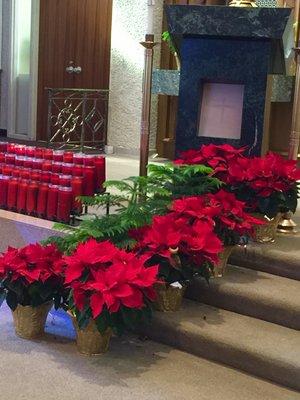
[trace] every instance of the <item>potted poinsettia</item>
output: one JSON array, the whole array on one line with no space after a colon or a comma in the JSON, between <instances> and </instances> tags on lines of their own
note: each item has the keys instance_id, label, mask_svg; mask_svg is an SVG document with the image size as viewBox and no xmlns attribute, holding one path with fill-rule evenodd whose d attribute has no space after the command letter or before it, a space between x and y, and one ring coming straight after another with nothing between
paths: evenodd
<instances>
[{"instance_id":1,"label":"potted poinsettia","mask_svg":"<svg viewBox=\"0 0 300 400\"><path fill-rule=\"evenodd\" d=\"M213 267L218 261L218 255L222 249L222 244L213 230L213 224L207 221L202 221L198 220L190 223L189 216L183 215L174 210L167 215L154 217L151 225L130 233L137 241L136 251L148 259L147 266L155 265L159 265L158 275L163 284L156 285L157 298L155 304L156 309L160 311L176 311L180 308L183 296L188 282L195 276L204 276L207 280Z\"/></svg>"},{"instance_id":2,"label":"potted poinsettia","mask_svg":"<svg viewBox=\"0 0 300 400\"><path fill-rule=\"evenodd\" d=\"M172 209L179 214L181 218L187 220L189 225L193 224L197 221L201 221L209 223L213 226L214 231L224 246L219 255L219 262L214 266L213 275L217 277L223 276L228 259L234 247L239 244L247 242L249 238L254 236L254 226L264 224L261 220L254 217L245 211L245 203L238 200L235 195L222 189L218 192L214 194L208 194L200 196L196 196L179 199L173 202Z\"/></svg>"},{"instance_id":3,"label":"potted poinsettia","mask_svg":"<svg viewBox=\"0 0 300 400\"><path fill-rule=\"evenodd\" d=\"M157 281L157 275L158 267L154 265L150 268L145 267L145 259L132 252L127 252L119 249L109 241L99 242L91 238L86 242L78 245L73 254L64 258L65 266L65 285L71 290L66 306L71 314L77 335L77 346L80 353L88 355L102 354L108 350L110 339L113 332L119 335L126 329L136 329L142 324L148 321L151 314L151 302L155 297L153 286Z\"/></svg>"},{"instance_id":4,"label":"potted poinsettia","mask_svg":"<svg viewBox=\"0 0 300 400\"><path fill-rule=\"evenodd\" d=\"M0 258L0 288L2 294L1 299L5 300L12 311L15 327L16 334L23 338L31 339L40 336L44 331L44 327L47 315L52 306L54 301L56 307L59 306L62 293L63 281L61 263L62 255L55 245L51 245L43 246L39 244L31 244L19 249L9 248Z\"/></svg>"},{"instance_id":5,"label":"potted poinsettia","mask_svg":"<svg viewBox=\"0 0 300 400\"><path fill-rule=\"evenodd\" d=\"M255 231L255 240L262 242L274 241L276 230L281 214L289 211L294 213L297 206L297 195L299 188L297 181L300 179L300 171L297 167L296 161L288 160L277 154L270 152L266 155L262 157L246 157L246 148L238 149L226 144L217 146L212 144L203 146L199 149L195 150L190 150L182 153L179 159L175 161L178 164L203 164L213 168L215 176L226 184L226 189L236 195L239 200L245 202L247 210L266 223L264 226L257 227Z\"/></svg>"}]
</instances>

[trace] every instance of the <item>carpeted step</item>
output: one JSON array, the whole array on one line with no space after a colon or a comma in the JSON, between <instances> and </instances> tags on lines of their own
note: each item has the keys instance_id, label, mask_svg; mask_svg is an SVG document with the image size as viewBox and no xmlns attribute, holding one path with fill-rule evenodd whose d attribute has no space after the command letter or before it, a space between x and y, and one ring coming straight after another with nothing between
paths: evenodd
<instances>
[{"instance_id":1,"label":"carpeted step","mask_svg":"<svg viewBox=\"0 0 300 400\"><path fill-rule=\"evenodd\" d=\"M297 235L280 236L276 238L276 242L268 244L249 243L246 247L236 247L230 258L230 263L236 265L253 269L297 280L300 280L300 237L298 233Z\"/></svg>"},{"instance_id":2,"label":"carpeted step","mask_svg":"<svg viewBox=\"0 0 300 400\"><path fill-rule=\"evenodd\" d=\"M203 280L199 279L194 281L187 290L187 297L200 302L218 307L285 326L291 328L300 330L300 282L292 279L285 278L270 274L245 268L229 265L223 278L211 279L209 285Z\"/></svg>"},{"instance_id":3,"label":"carpeted step","mask_svg":"<svg viewBox=\"0 0 300 400\"><path fill-rule=\"evenodd\" d=\"M154 317L152 325L144 331L150 338L175 347L181 350L240 369L252 374L300 391L300 335L298 331L257 319L191 301L185 300L181 311L174 313L163 313L157 312Z\"/></svg>"}]
</instances>

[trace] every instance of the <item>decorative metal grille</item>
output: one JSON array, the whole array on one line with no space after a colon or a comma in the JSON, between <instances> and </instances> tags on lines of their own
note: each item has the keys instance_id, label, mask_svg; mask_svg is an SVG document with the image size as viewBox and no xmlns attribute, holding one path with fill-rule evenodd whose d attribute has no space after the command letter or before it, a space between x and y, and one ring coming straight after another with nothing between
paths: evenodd
<instances>
[{"instance_id":1,"label":"decorative metal grille","mask_svg":"<svg viewBox=\"0 0 300 400\"><path fill-rule=\"evenodd\" d=\"M54 147L62 148L66 147L71 148L79 148L83 151L86 148L92 148L103 149L106 141L107 129L107 121L109 90L79 89L47 88L48 96L48 110L47 137L48 145Z\"/></svg>"},{"instance_id":2,"label":"decorative metal grille","mask_svg":"<svg viewBox=\"0 0 300 400\"><path fill-rule=\"evenodd\" d=\"M273 8L277 7L277 0L256 0L257 6L260 7L266 7Z\"/></svg>"}]
</instances>

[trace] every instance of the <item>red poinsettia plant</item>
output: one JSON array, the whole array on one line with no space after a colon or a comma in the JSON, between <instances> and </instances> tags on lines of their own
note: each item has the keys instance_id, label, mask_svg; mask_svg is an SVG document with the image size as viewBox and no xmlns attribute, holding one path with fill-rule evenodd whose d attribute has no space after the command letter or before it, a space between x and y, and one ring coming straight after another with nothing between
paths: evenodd
<instances>
[{"instance_id":1,"label":"red poinsettia plant","mask_svg":"<svg viewBox=\"0 0 300 400\"><path fill-rule=\"evenodd\" d=\"M158 216L154 217L151 226L145 227L136 231L131 231L131 236L137 240L136 251L147 259L147 265L159 264L159 276L161 280L168 284L172 284L177 282L184 284L195 276L202 276L208 279L211 271L218 260L218 255L222 249L222 243L214 231L213 223L208 220L203 220L190 218L190 215L179 212L175 209L164 216Z\"/></svg>"},{"instance_id":2,"label":"red poinsettia plant","mask_svg":"<svg viewBox=\"0 0 300 400\"><path fill-rule=\"evenodd\" d=\"M189 197L177 200L173 202L172 209L181 215L182 220L188 219L190 225L197 221L204 221L212 225L215 233L222 242L224 246L230 246L238 244L242 242L245 243L254 233L254 226L264 224L261 220L254 217L245 211L245 203L238 200L235 195L222 189L218 192L214 194L208 194L200 196Z\"/></svg>"},{"instance_id":3,"label":"red poinsettia plant","mask_svg":"<svg viewBox=\"0 0 300 400\"><path fill-rule=\"evenodd\" d=\"M134 329L142 323L148 321L151 314L151 303L155 298L155 292L153 286L157 281L158 266L145 267L145 257L139 257L133 252L127 252L116 247L110 241L98 242L91 238L87 242L79 244L73 254L64 258L65 268L65 284L70 290L67 307L76 318L80 328L84 328L93 319L99 331L103 334L109 327L119 335L126 329Z\"/></svg>"},{"instance_id":4,"label":"red poinsettia plant","mask_svg":"<svg viewBox=\"0 0 300 400\"><path fill-rule=\"evenodd\" d=\"M5 299L9 307L14 311L18 305L35 307L53 300L57 309L59 307L63 288L62 263L62 255L55 245L50 245L44 246L38 244L31 244L19 249L9 247L7 251L0 256L0 280L1 302Z\"/></svg>"},{"instance_id":5,"label":"red poinsettia plant","mask_svg":"<svg viewBox=\"0 0 300 400\"><path fill-rule=\"evenodd\" d=\"M262 157L246 157L246 148L237 149L229 145L215 145L211 144L203 146L197 150L192 150L182 153L181 157L174 162L181 164L202 164L210 166L214 169L214 175L226 184L226 189L236 194L238 199L245 202L248 211L262 214L272 218L278 213L289 211L295 212L297 205L297 201L299 185L296 183L300 178L300 171L297 167L296 161L288 160L277 154L270 152L266 155Z\"/></svg>"}]
</instances>

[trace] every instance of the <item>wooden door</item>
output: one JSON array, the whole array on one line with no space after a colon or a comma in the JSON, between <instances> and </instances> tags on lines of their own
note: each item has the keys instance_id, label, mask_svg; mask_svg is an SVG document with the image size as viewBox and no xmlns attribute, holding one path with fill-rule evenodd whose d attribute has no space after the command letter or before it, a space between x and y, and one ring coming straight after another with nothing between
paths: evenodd
<instances>
[{"instance_id":1,"label":"wooden door","mask_svg":"<svg viewBox=\"0 0 300 400\"><path fill-rule=\"evenodd\" d=\"M47 110L48 102L46 88L109 89L109 83L111 26L112 12L112 0L40 0L39 53L38 92L37 127L37 140L47 140ZM81 73L69 73L65 70L68 66L81 67Z\"/></svg>"}]
</instances>

